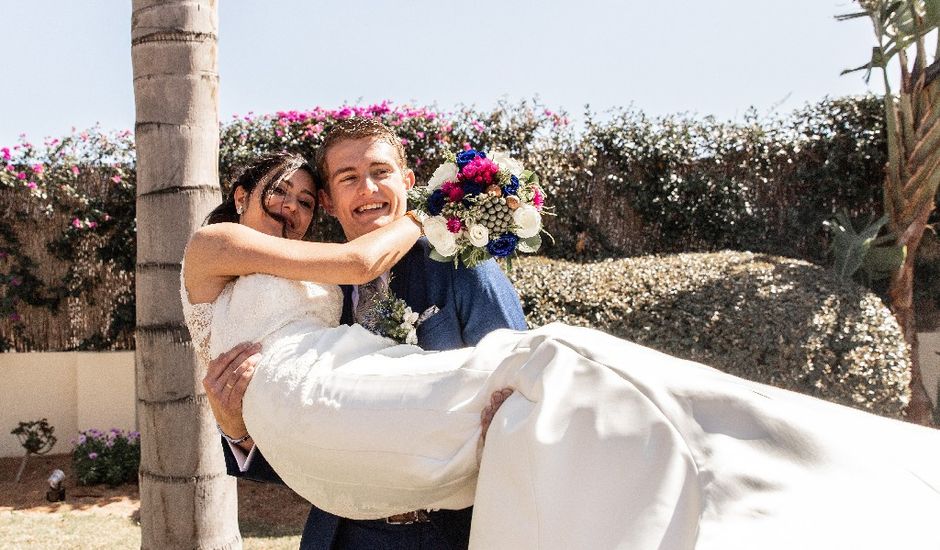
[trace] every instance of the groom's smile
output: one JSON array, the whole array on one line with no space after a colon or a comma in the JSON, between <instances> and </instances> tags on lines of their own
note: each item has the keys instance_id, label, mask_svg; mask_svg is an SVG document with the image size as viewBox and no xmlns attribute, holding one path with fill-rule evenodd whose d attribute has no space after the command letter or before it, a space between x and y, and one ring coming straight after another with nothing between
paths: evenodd
<instances>
[{"instance_id":1,"label":"groom's smile","mask_svg":"<svg viewBox=\"0 0 940 550\"><path fill-rule=\"evenodd\" d=\"M414 173L402 165L393 146L382 139L368 137L341 141L332 145L326 154L327 192L321 194L321 201L326 211L337 218L350 240L377 229L404 215L407 201L407 192L414 184Z\"/></svg>"}]
</instances>

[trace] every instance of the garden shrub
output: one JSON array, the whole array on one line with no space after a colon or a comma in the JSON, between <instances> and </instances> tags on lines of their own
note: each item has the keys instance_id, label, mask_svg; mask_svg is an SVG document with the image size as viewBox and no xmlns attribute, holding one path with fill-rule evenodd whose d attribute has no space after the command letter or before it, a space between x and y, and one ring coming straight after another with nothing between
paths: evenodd
<instances>
[{"instance_id":1,"label":"garden shrub","mask_svg":"<svg viewBox=\"0 0 940 550\"><path fill-rule=\"evenodd\" d=\"M96 429L82 431L75 443L72 455L73 466L78 482L83 485L91 485L103 483L113 487L127 482L136 483L140 460L140 441L138 432L125 432L118 429L102 432Z\"/></svg>"},{"instance_id":2,"label":"garden shrub","mask_svg":"<svg viewBox=\"0 0 940 550\"><path fill-rule=\"evenodd\" d=\"M311 157L326 131L338 120L352 116L376 117L398 131L419 181L427 180L445 151L467 146L506 150L540 175L556 215L544 218L553 239L545 239L541 253L551 257L587 260L643 254L737 249L825 262L828 239L821 222L843 208L859 218L880 215L882 169L886 150L880 98L871 96L825 100L785 116L761 119L752 114L739 124L679 115L650 118L635 110L615 110L602 117L588 111L584 125L573 126L565 113L552 112L536 102L504 103L489 111L466 108L448 114L433 108L383 104L234 117L220 126L220 172L224 191L239 165L264 151L290 149ZM0 150L0 349L26 351L130 349L134 345L135 155L131 133L93 129L34 145L26 141ZM343 239L337 223L320 217L318 238L326 240Z\"/></svg>"},{"instance_id":3,"label":"garden shrub","mask_svg":"<svg viewBox=\"0 0 940 550\"><path fill-rule=\"evenodd\" d=\"M767 255L727 252L648 256L584 263L536 257L518 258L508 275L520 293L530 328L558 320L573 325L593 327L672 355L707 364L734 375L899 419L909 399L910 363L908 349L896 320L878 297L853 283L841 283L831 272L806 262Z\"/></svg>"}]
</instances>

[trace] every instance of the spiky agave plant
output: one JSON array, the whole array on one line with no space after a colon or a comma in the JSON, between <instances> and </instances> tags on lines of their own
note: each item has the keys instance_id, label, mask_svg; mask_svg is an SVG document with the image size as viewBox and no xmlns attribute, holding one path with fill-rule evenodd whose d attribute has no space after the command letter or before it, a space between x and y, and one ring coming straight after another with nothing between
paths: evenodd
<instances>
[{"instance_id":1,"label":"spiky agave plant","mask_svg":"<svg viewBox=\"0 0 940 550\"><path fill-rule=\"evenodd\" d=\"M866 16L872 21L876 39L871 59L867 64L844 72L867 70L866 80L874 69L880 69L883 75L885 90L884 98L888 144L888 158L884 188L884 205L890 230L906 253L899 269L892 276L889 294L892 309L912 350L912 397L907 416L913 421L924 424L931 423L933 406L924 387L917 358L917 340L913 304L913 277L917 251L931 214L935 208L940 177L940 39L936 32L940 24L940 0L857 0L863 11L840 16L840 20ZM892 91L888 76L889 65L896 58L900 69L900 89L896 94ZM932 50L927 50L930 39L936 42Z\"/></svg>"}]
</instances>

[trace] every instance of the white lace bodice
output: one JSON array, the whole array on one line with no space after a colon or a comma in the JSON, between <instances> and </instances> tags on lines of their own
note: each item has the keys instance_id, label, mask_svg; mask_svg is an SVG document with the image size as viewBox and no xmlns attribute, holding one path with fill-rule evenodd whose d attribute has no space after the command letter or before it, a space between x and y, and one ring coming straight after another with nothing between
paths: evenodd
<instances>
[{"instance_id":1,"label":"white lace bodice","mask_svg":"<svg viewBox=\"0 0 940 550\"><path fill-rule=\"evenodd\" d=\"M181 274L181 292L183 311L198 356L206 365L210 359L242 342L260 342L281 328L291 323L300 322L306 324L309 331L338 326L342 310L342 293L338 286L299 281L293 281L265 274L255 274L241 277L229 283L213 303L191 303Z\"/></svg>"}]
</instances>

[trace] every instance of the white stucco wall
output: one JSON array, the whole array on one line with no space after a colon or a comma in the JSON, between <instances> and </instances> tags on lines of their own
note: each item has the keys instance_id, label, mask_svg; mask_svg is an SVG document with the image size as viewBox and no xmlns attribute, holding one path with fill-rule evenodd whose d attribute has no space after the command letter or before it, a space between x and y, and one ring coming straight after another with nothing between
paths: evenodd
<instances>
[{"instance_id":1,"label":"white stucco wall","mask_svg":"<svg viewBox=\"0 0 940 550\"><path fill-rule=\"evenodd\" d=\"M38 420L45 417L54 428L58 440L52 453L71 452L70 440L76 437L79 431L94 428L105 430L112 428L132 430L136 427L135 404L134 352L66 352L62 353L0 353L0 456L20 456L24 453L16 437L9 432L21 421Z\"/></svg>"}]
</instances>

